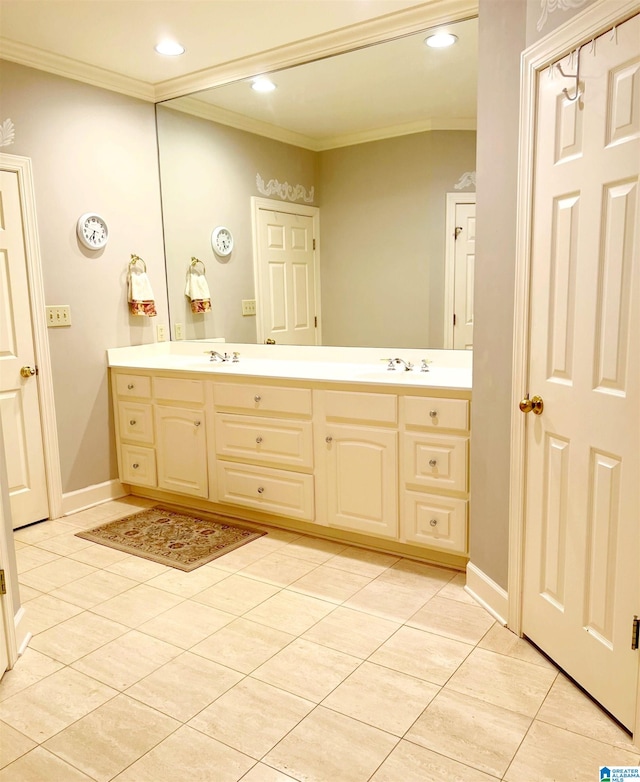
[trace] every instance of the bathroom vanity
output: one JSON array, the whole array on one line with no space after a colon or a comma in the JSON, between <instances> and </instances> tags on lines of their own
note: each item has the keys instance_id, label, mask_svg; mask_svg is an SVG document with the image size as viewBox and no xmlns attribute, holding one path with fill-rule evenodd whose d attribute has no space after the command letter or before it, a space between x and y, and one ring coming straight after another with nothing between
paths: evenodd
<instances>
[{"instance_id":1,"label":"bathroom vanity","mask_svg":"<svg viewBox=\"0 0 640 782\"><path fill-rule=\"evenodd\" d=\"M471 355L463 351L433 351L273 346L174 342L108 350L120 480L135 494L403 554L462 568L467 558L469 432L471 389ZM211 361L205 350L222 347L229 359ZM430 361L428 372L419 371L423 359ZM400 358L389 371L388 358ZM406 372L404 365L413 361L417 366Z\"/></svg>"}]
</instances>

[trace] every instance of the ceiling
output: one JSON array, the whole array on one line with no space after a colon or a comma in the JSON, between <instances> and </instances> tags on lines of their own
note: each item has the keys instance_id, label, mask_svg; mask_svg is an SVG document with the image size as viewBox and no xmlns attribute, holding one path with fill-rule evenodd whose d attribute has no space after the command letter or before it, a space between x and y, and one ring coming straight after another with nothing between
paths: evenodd
<instances>
[{"instance_id":1,"label":"ceiling","mask_svg":"<svg viewBox=\"0 0 640 782\"><path fill-rule=\"evenodd\" d=\"M152 101L175 97L237 78L371 43L391 35L409 33L444 19L467 18L477 12L477 0L0 0L0 57ZM154 46L164 37L180 41L187 50L181 57L165 57L154 52Z\"/></svg>"}]
</instances>

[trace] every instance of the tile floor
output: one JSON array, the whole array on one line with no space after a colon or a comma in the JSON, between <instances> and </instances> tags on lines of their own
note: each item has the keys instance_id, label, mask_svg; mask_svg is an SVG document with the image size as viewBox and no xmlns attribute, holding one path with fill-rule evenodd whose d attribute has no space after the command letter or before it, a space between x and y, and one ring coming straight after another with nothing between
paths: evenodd
<instances>
[{"instance_id":1,"label":"tile floor","mask_svg":"<svg viewBox=\"0 0 640 782\"><path fill-rule=\"evenodd\" d=\"M530 645L494 622L465 592L461 574L386 555L277 530L211 563L187 574L77 538L74 532L124 515L152 503L128 497L60 520L18 530L15 535L22 596L34 634L28 650L0 684L0 782L236 782L382 782L597 781L599 765L639 765L640 752L620 729Z\"/></svg>"}]
</instances>

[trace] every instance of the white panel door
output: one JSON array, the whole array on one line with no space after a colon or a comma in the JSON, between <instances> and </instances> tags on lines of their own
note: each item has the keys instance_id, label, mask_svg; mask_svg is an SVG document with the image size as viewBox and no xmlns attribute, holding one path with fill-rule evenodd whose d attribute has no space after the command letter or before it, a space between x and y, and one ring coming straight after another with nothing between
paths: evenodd
<instances>
[{"instance_id":1,"label":"white panel door","mask_svg":"<svg viewBox=\"0 0 640 782\"><path fill-rule=\"evenodd\" d=\"M18 175L11 171L0 171L0 412L4 436L11 508L14 528L47 518L49 514L38 386L30 306L30 300ZM24 367L26 376L20 375Z\"/></svg>"},{"instance_id":2,"label":"white panel door","mask_svg":"<svg viewBox=\"0 0 640 782\"><path fill-rule=\"evenodd\" d=\"M455 246L454 279L454 314L453 345L454 349L473 349L473 302L476 228L476 203L456 203L455 208L456 235Z\"/></svg>"},{"instance_id":3,"label":"white panel door","mask_svg":"<svg viewBox=\"0 0 640 782\"><path fill-rule=\"evenodd\" d=\"M639 522L640 450L640 219L639 204L640 150L640 17L634 17L581 51L581 99L572 103L562 91L566 87L572 96L574 82L542 71L538 82L534 180L528 392L544 398L542 415L528 414L526 429L526 487L523 614L523 631L624 725L634 729L639 654L630 647L633 616L640 613L640 526ZM575 63L562 62L565 72L575 70Z\"/></svg>"},{"instance_id":4,"label":"white panel door","mask_svg":"<svg viewBox=\"0 0 640 782\"><path fill-rule=\"evenodd\" d=\"M258 208L256 227L257 314L260 321L259 338L262 342L272 338L277 344L318 345L317 310L316 252L314 245L314 232L316 220L310 208L293 205L284 205L282 210L276 207Z\"/></svg>"}]
</instances>

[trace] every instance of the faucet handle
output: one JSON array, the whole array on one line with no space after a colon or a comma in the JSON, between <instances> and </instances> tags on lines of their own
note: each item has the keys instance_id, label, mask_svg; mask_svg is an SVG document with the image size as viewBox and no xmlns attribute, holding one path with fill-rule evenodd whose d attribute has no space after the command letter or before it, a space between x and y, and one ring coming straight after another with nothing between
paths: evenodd
<instances>
[{"instance_id":1,"label":"faucet handle","mask_svg":"<svg viewBox=\"0 0 640 782\"><path fill-rule=\"evenodd\" d=\"M238 363L239 361L240 352L234 351L233 354L232 363Z\"/></svg>"},{"instance_id":2,"label":"faucet handle","mask_svg":"<svg viewBox=\"0 0 640 782\"><path fill-rule=\"evenodd\" d=\"M394 359L392 358L383 358L379 360L387 362L387 370L390 371L395 371Z\"/></svg>"},{"instance_id":3,"label":"faucet handle","mask_svg":"<svg viewBox=\"0 0 640 782\"><path fill-rule=\"evenodd\" d=\"M420 370L422 372L428 372L429 370L429 366L432 362L432 360L423 358L421 361L421 365Z\"/></svg>"}]
</instances>

